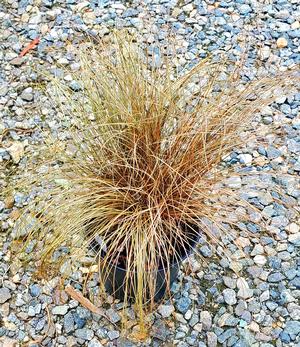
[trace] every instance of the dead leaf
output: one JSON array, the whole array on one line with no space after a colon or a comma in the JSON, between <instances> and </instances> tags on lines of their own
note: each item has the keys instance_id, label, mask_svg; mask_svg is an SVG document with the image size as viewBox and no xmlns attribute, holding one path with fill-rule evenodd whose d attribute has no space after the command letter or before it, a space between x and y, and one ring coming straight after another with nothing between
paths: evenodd
<instances>
[{"instance_id":1,"label":"dead leaf","mask_svg":"<svg viewBox=\"0 0 300 347\"><path fill-rule=\"evenodd\" d=\"M34 49L39 43L40 42L40 38L38 37L33 40L21 51L20 56L21 57L22 57L27 54L30 50Z\"/></svg>"}]
</instances>

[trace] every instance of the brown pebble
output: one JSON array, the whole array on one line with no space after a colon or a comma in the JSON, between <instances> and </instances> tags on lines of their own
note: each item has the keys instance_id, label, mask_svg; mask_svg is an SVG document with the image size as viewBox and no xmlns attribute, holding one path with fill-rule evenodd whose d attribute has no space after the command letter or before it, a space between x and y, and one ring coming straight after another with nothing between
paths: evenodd
<instances>
[{"instance_id":1,"label":"brown pebble","mask_svg":"<svg viewBox=\"0 0 300 347\"><path fill-rule=\"evenodd\" d=\"M15 209L17 210L13 210L10 214L10 218L14 221L15 221L19 218L21 214L19 210Z\"/></svg>"},{"instance_id":2,"label":"brown pebble","mask_svg":"<svg viewBox=\"0 0 300 347\"><path fill-rule=\"evenodd\" d=\"M288 44L287 40L283 37L281 37L277 39L277 47L279 48L283 48L287 46Z\"/></svg>"},{"instance_id":3,"label":"brown pebble","mask_svg":"<svg viewBox=\"0 0 300 347\"><path fill-rule=\"evenodd\" d=\"M11 64L18 67L19 66L21 66L24 62L24 58L22 57L17 57L15 58L10 61Z\"/></svg>"},{"instance_id":4,"label":"brown pebble","mask_svg":"<svg viewBox=\"0 0 300 347\"><path fill-rule=\"evenodd\" d=\"M5 208L9 209L13 207L14 205L14 198L11 196L10 196L6 198L4 202L5 204Z\"/></svg>"}]
</instances>

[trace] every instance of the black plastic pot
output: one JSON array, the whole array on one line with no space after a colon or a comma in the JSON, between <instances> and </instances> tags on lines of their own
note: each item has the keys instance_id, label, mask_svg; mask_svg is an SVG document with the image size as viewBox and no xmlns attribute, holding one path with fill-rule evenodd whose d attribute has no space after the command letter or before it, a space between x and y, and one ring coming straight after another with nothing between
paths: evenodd
<instances>
[{"instance_id":1,"label":"black plastic pot","mask_svg":"<svg viewBox=\"0 0 300 347\"><path fill-rule=\"evenodd\" d=\"M126 276L127 270L117 266L112 265L110 270L105 283L105 288L107 292L111 294L118 299L122 301L125 295L125 286ZM154 298L155 301L158 301L162 299L166 292L167 286L167 282L164 268L157 270L156 279L156 286ZM179 271L180 263L176 262L169 267L170 286L176 279ZM133 290L129 290L129 299L133 298Z\"/></svg>"},{"instance_id":2,"label":"black plastic pot","mask_svg":"<svg viewBox=\"0 0 300 347\"><path fill-rule=\"evenodd\" d=\"M199 234L191 230L195 230L195 225L191 226L185 226L186 230L185 230L189 235L190 242L189 243L188 249L183 250L180 252L178 252L180 256L178 260L171 263L168 272L168 276L166 276L165 270L163 267L158 269L156 273L156 287L154 297L154 301L159 301L163 298L166 293L167 287L169 283L170 287L176 279L178 274L181 263L191 254L199 238ZM122 301L125 296L125 287L127 270L117 265L111 264L109 271L106 275L106 279L105 286L107 292ZM129 300L134 297L133 291L134 292L133 288L129 288L127 295Z\"/></svg>"}]
</instances>

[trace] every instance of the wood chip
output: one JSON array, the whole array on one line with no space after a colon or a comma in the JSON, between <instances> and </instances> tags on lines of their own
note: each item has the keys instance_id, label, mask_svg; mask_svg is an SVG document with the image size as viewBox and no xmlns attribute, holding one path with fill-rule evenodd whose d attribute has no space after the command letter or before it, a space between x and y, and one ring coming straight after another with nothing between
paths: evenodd
<instances>
[{"instance_id":1,"label":"wood chip","mask_svg":"<svg viewBox=\"0 0 300 347\"><path fill-rule=\"evenodd\" d=\"M100 315L105 316L104 311L104 310L95 306L91 301L86 298L78 291L74 289L71 285L67 285L65 288L65 292L71 297L75 300L77 301L83 306L92 312Z\"/></svg>"}]
</instances>

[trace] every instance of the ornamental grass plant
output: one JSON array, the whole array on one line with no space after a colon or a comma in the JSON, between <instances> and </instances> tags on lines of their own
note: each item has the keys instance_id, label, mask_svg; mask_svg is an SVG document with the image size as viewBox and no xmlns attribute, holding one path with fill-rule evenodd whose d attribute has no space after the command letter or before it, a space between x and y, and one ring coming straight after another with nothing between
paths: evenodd
<instances>
[{"instance_id":1,"label":"ornamental grass plant","mask_svg":"<svg viewBox=\"0 0 300 347\"><path fill-rule=\"evenodd\" d=\"M50 81L57 91L56 100L65 114L71 115L73 126L68 130L70 135L66 141L52 141L47 146L47 152L33 160L28 170L26 186L37 188L36 197L25 210L18 223L18 229L27 228L26 243L34 241L36 248L30 255L38 264L45 266L59 265L70 270L88 256L99 270L100 286L104 290L106 281L117 266L125 269L124 302L133 301L143 327L144 311L153 309L156 286L156 274L159 269L164 271L168 295L170 287L170 268L189 255L195 240L199 237L204 237L220 256L226 256L226 246L212 225L234 242L240 224L229 217L241 207L240 222L249 220L250 211L255 209L231 188L223 184L234 172L221 162L235 148L248 139L244 135L255 136L253 131L245 132L257 113L275 100L274 90L280 87L284 93L300 79L295 71L288 71L242 83L240 77L241 68L221 61L203 60L189 69L177 70L175 56L169 56L161 49L161 66L157 67L148 49L126 36L114 35L109 43L91 44L77 52L80 62L80 69L72 75L79 82L80 90L75 92L57 80Z\"/></svg>"}]
</instances>

